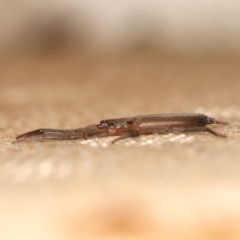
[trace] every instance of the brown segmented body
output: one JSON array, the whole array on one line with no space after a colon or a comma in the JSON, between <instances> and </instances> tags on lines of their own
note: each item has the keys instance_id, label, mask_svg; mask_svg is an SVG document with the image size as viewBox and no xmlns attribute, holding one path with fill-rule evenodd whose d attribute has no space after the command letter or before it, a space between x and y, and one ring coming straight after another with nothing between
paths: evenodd
<instances>
[{"instance_id":1,"label":"brown segmented body","mask_svg":"<svg viewBox=\"0 0 240 240\"><path fill-rule=\"evenodd\" d=\"M119 136L119 138L115 139L113 143L122 139L137 137L142 134L148 134L159 133L159 134L172 133L204 132L208 132L216 136L225 137L225 136L218 133L207 127L207 125L215 123L218 124L225 124L203 114L195 113L170 113L168 114L162 114L140 115L132 117L102 120L99 124L95 124L82 128L65 130L57 129L40 129L22 134L16 138L15 142L39 141L52 140L60 140L87 139L112 136Z\"/></svg>"}]
</instances>

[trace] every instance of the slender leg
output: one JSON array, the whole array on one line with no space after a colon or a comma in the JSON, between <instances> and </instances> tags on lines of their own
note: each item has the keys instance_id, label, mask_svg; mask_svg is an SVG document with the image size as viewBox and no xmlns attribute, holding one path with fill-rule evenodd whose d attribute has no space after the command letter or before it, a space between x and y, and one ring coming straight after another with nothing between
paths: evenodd
<instances>
[{"instance_id":1,"label":"slender leg","mask_svg":"<svg viewBox=\"0 0 240 240\"><path fill-rule=\"evenodd\" d=\"M138 130L131 129L129 130L125 130L121 132L122 135L118 138L112 141L112 145L113 144L121 140L129 138L134 138L139 137L140 133Z\"/></svg>"},{"instance_id":2,"label":"slender leg","mask_svg":"<svg viewBox=\"0 0 240 240\"><path fill-rule=\"evenodd\" d=\"M145 128L140 130L140 133L143 134L150 134L155 133L162 134L173 133L177 134L193 132L208 132L216 136L225 138L227 136L218 133L211 129L207 127L200 127L198 128L187 128L189 129L179 128L168 129L158 128Z\"/></svg>"},{"instance_id":3,"label":"slender leg","mask_svg":"<svg viewBox=\"0 0 240 240\"><path fill-rule=\"evenodd\" d=\"M207 127L206 126L206 131L214 135L214 136L223 137L221 138L226 138L226 136L218 133L211 129Z\"/></svg>"},{"instance_id":4,"label":"slender leg","mask_svg":"<svg viewBox=\"0 0 240 240\"><path fill-rule=\"evenodd\" d=\"M180 130L179 133L183 133L198 132L206 132L210 133L215 136L226 138L226 136L221 134L217 132L216 132L210 128L206 127L199 127L195 128L190 128L186 129L181 132ZM178 133L178 131L174 131L174 133Z\"/></svg>"}]
</instances>

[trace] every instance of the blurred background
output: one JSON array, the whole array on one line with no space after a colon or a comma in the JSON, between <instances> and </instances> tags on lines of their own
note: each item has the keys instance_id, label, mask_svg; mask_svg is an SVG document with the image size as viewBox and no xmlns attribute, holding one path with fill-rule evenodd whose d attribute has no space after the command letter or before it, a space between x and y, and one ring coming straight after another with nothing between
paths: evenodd
<instances>
[{"instance_id":1,"label":"blurred background","mask_svg":"<svg viewBox=\"0 0 240 240\"><path fill-rule=\"evenodd\" d=\"M0 236L5 239L43 240L100 239L176 239L191 240L240 239L240 179L239 175L240 111L240 2L236 0L225 1L207 0L153 0L149 1L123 0L90 0L49 1L0 0L0 208ZM111 145L113 138L93 139L82 141L42 142L19 144L11 144L18 134L40 128L80 128L106 119L165 112L199 112L231 124L213 127L216 131L229 136L225 139L216 138L205 133L156 135L142 136L137 139L130 139Z\"/></svg>"},{"instance_id":2,"label":"blurred background","mask_svg":"<svg viewBox=\"0 0 240 240\"><path fill-rule=\"evenodd\" d=\"M30 1L22 0L18 1L12 0L13 1L2 0L0 10L1 20L0 27L1 31L0 46L1 52L26 52L24 53L47 52L64 48L91 50L105 51L109 52L124 51L131 49L146 47L175 51L205 51L209 50L214 51L239 51L240 29L240 19L239 4L237 0L232 0L227 2L214 0L206 1L191 1L185 0L177 1L173 0L169 1L165 0L140 1L133 0L129 1L124 0L84 1L85 0L77 1Z\"/></svg>"}]
</instances>

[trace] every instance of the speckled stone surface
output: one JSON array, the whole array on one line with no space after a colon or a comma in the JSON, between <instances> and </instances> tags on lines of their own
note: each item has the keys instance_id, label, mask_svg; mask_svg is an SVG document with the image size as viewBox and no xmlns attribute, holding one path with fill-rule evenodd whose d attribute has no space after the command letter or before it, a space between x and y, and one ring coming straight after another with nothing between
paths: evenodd
<instances>
[{"instance_id":1,"label":"speckled stone surface","mask_svg":"<svg viewBox=\"0 0 240 240\"><path fill-rule=\"evenodd\" d=\"M0 187L1 194L0 205L0 234L5 239L52 239L180 239L240 239L240 68L240 57L223 54L190 56L148 52L140 53L135 52L114 56L103 56L85 53L77 55L65 53L35 58L27 58L1 59L0 66ZM171 112L199 112L229 123L229 125L211 125L214 130L227 135L226 139L215 137L207 133L154 135L142 136L136 139L125 140L112 145L113 137L80 141L43 142L11 144L15 137L24 132L40 128L76 128L99 122L103 119L125 117L143 114Z\"/></svg>"}]
</instances>

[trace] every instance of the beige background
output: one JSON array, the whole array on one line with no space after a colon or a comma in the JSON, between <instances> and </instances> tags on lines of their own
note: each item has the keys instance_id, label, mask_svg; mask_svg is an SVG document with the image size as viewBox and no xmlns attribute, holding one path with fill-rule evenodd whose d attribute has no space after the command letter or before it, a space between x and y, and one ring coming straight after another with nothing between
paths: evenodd
<instances>
[{"instance_id":1,"label":"beige background","mask_svg":"<svg viewBox=\"0 0 240 240\"><path fill-rule=\"evenodd\" d=\"M101 1L91 0L48 1L4 0L0 2L0 212L0 239L21 240L129 239L226 240L240 239L240 100L240 30L239 1L190 0L177 0L131 1L127 0ZM228 123L229 125L211 125L214 130L227 135L226 139L215 137L207 133L152 135L122 141L112 145L113 138L94 139L86 141L71 141L12 144L18 134L40 128L77 128L96 123L103 119L133 116L141 114L166 113L171 112L198 112Z\"/></svg>"},{"instance_id":2,"label":"beige background","mask_svg":"<svg viewBox=\"0 0 240 240\"><path fill-rule=\"evenodd\" d=\"M6 59L1 63L0 112L1 135L0 150L1 225L0 232L4 239L158 239L237 239L240 235L239 227L240 221L240 179L239 175L240 161L239 142L240 144L239 71L239 57L221 54L215 55L209 53L200 56L174 55L149 50L113 56L108 55L60 53L36 58ZM186 134L176 135L172 134L143 136L137 139L127 140L111 145L112 138L97 139L85 141L72 141L11 144L17 134L40 128L75 128L98 122L103 119L164 112L200 112L231 124L224 126L212 126L215 130L227 135L227 139L218 138L206 133Z\"/></svg>"}]
</instances>

